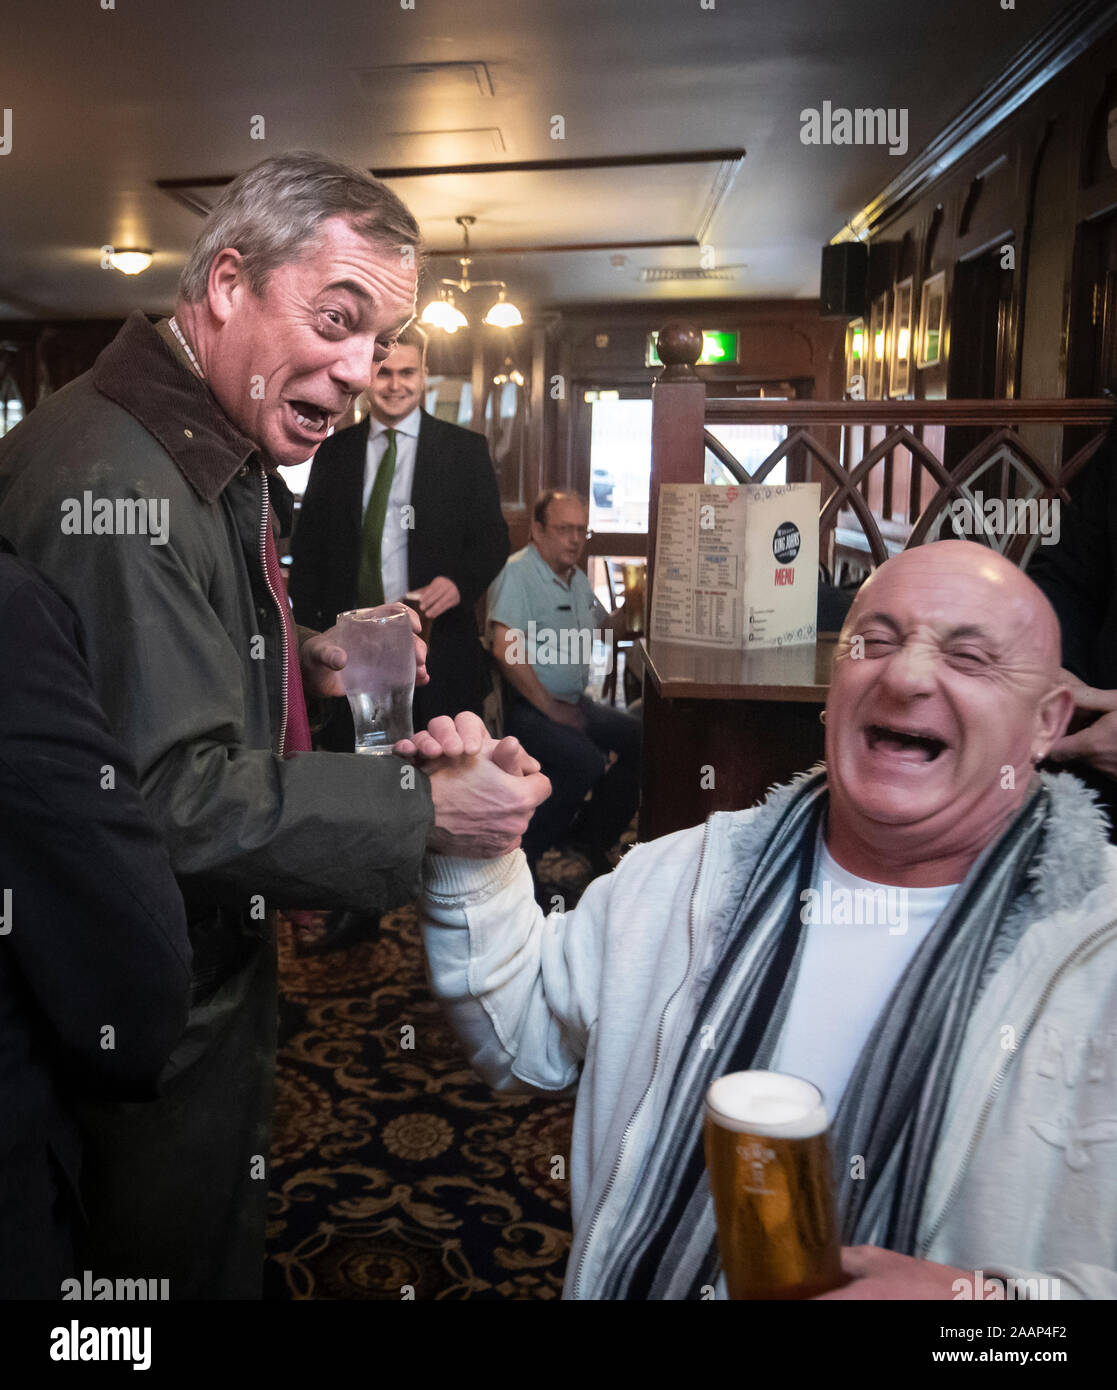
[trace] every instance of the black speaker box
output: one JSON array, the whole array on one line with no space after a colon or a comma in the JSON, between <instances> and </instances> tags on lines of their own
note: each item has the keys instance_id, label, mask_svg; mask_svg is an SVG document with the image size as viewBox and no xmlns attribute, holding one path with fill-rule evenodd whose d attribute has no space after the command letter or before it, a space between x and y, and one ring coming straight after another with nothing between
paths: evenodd
<instances>
[{"instance_id":1,"label":"black speaker box","mask_svg":"<svg viewBox=\"0 0 1117 1390\"><path fill-rule=\"evenodd\" d=\"M820 294L820 312L822 317L851 319L864 315L867 308L866 297L868 269L868 245L858 242L843 242L823 247Z\"/></svg>"}]
</instances>

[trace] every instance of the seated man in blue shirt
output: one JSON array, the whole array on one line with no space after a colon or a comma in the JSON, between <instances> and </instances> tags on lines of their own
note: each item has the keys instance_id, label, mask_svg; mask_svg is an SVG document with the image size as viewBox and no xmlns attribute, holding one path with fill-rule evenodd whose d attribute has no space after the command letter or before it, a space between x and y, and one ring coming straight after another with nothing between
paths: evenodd
<instances>
[{"instance_id":1,"label":"seated man in blue shirt","mask_svg":"<svg viewBox=\"0 0 1117 1390\"><path fill-rule=\"evenodd\" d=\"M537 808L522 844L532 872L545 850L565 835L580 812L579 839L584 842L595 874L611 868L608 854L630 822L638 804L641 725L636 717L591 700L585 695L595 630L610 625L611 619L595 597L584 572L578 568L588 529L588 504L575 494L551 490L540 495L534 507L531 544L510 557L488 593L488 620L493 652L508 686L504 733L516 736L552 781L552 796ZM592 787L594 793L585 808L582 804Z\"/></svg>"}]
</instances>

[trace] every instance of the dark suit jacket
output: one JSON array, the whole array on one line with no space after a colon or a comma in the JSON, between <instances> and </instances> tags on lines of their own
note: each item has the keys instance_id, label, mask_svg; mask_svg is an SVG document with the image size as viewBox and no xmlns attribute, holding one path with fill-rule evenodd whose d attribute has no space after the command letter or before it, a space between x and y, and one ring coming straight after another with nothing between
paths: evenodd
<instances>
[{"instance_id":1,"label":"dark suit jacket","mask_svg":"<svg viewBox=\"0 0 1117 1390\"><path fill-rule=\"evenodd\" d=\"M127 756L111 734L92 690L76 615L58 591L0 542L0 902L10 904L0 940L0 1297L60 1297L59 1278L66 1277L81 1153L71 1107L81 1097L147 1098L186 1021L190 979L190 955L184 905L162 843L135 787ZM105 786L105 765L114 769L115 787Z\"/></svg>"},{"instance_id":2,"label":"dark suit jacket","mask_svg":"<svg viewBox=\"0 0 1117 1390\"><path fill-rule=\"evenodd\" d=\"M431 683L415 692L414 719L416 728L425 727L435 715L479 710L489 684L474 613L475 604L501 569L509 553L509 535L501 510L498 486L484 437L422 412L411 494L415 525L408 537L408 587L420 588L441 574L453 580L461 593L461 603L433 621L428 659ZM361 535L363 486L369 423L367 419L331 437L319 448L297 518L291 545L292 566L289 587L296 623L322 631L333 625L339 613L356 607Z\"/></svg>"},{"instance_id":3,"label":"dark suit jacket","mask_svg":"<svg viewBox=\"0 0 1117 1390\"><path fill-rule=\"evenodd\" d=\"M1062 632L1064 665L1089 684L1106 689L1117 689L1117 425L1115 421L1097 452L1072 486L1072 502L1061 510L1059 544L1052 546L1036 545L1027 572L1046 594L1058 614Z\"/></svg>"},{"instance_id":4,"label":"dark suit jacket","mask_svg":"<svg viewBox=\"0 0 1117 1390\"><path fill-rule=\"evenodd\" d=\"M1059 544L1036 546L1027 571L1054 606L1061 626L1063 665L1089 684L1102 689L1117 689L1117 420L1096 453L1072 485L1070 505L1061 508ZM1070 767L1100 794L1117 837L1117 783L1084 764Z\"/></svg>"}]
</instances>

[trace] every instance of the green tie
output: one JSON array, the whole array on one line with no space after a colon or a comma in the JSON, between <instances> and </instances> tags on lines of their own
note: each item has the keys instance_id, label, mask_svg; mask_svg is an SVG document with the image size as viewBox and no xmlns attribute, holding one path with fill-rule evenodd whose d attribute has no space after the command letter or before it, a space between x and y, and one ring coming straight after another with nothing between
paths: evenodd
<instances>
[{"instance_id":1,"label":"green tie","mask_svg":"<svg viewBox=\"0 0 1117 1390\"><path fill-rule=\"evenodd\" d=\"M357 597L358 607L374 607L383 604L384 598L381 568L381 555L382 537L396 461L396 431L388 428L385 432L388 443L380 462L362 524L362 544Z\"/></svg>"}]
</instances>

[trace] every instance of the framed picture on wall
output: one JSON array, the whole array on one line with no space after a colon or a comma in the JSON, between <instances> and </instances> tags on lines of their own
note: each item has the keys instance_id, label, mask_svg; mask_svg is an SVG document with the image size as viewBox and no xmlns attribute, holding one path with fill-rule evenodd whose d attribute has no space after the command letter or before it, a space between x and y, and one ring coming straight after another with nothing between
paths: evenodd
<instances>
[{"instance_id":1,"label":"framed picture on wall","mask_svg":"<svg viewBox=\"0 0 1117 1390\"><path fill-rule=\"evenodd\" d=\"M917 357L917 366L921 369L937 365L942 361L942 337L945 300L945 272L939 271L922 285Z\"/></svg>"},{"instance_id":2,"label":"framed picture on wall","mask_svg":"<svg viewBox=\"0 0 1117 1390\"><path fill-rule=\"evenodd\" d=\"M852 399L864 399L866 392L865 376L866 372L867 337L865 319L859 318L852 321L847 328L846 341L846 394Z\"/></svg>"},{"instance_id":3,"label":"framed picture on wall","mask_svg":"<svg viewBox=\"0 0 1117 1390\"><path fill-rule=\"evenodd\" d=\"M909 277L895 286L893 309L889 395L893 397L904 397L909 393L911 373L913 279Z\"/></svg>"},{"instance_id":4,"label":"framed picture on wall","mask_svg":"<svg viewBox=\"0 0 1117 1390\"><path fill-rule=\"evenodd\" d=\"M884 395L887 358L887 315L888 295L886 290L874 301L871 310L869 340L867 347L868 373L868 390L867 394L869 399L882 399Z\"/></svg>"}]
</instances>

